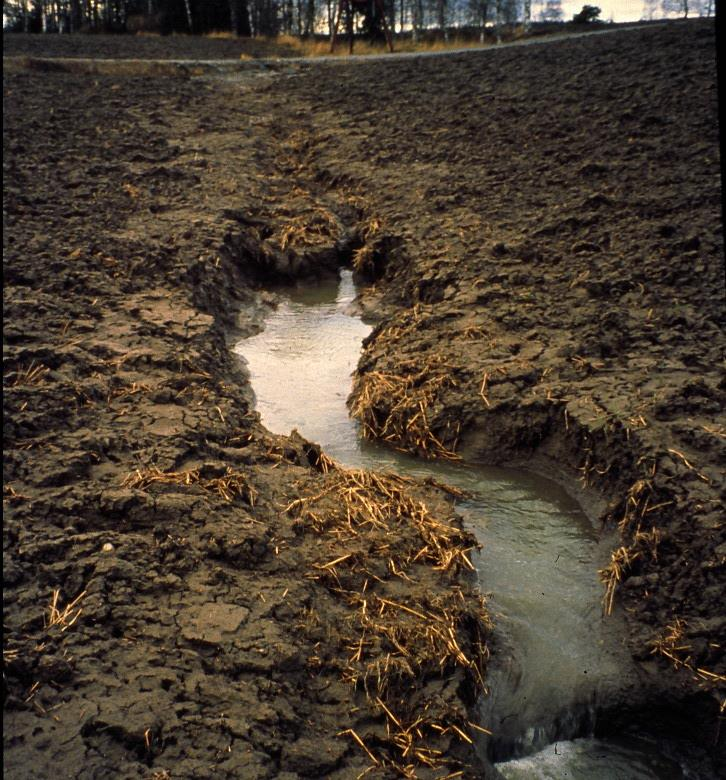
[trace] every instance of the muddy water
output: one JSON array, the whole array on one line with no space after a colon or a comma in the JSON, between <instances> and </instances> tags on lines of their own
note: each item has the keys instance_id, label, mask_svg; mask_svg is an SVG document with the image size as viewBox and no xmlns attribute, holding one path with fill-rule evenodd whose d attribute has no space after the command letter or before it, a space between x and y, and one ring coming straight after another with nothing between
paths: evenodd
<instances>
[{"instance_id":1,"label":"muddy water","mask_svg":"<svg viewBox=\"0 0 726 780\"><path fill-rule=\"evenodd\" d=\"M322 445L327 453L347 466L393 470L414 476L433 476L470 492L471 496L456 506L483 546L476 562L482 591L490 593L489 605L495 619L494 659L489 670L490 695L482 703L481 720L496 735L485 748L506 778L678 778L691 776L677 761L666 758L655 744L643 739L605 740L592 738L597 706L614 694L626 692L634 674L628 653L612 638L623 633L600 617L601 589L595 573L612 543L598 539L591 523L578 506L556 484L532 474L500 468L421 461L360 440L356 423L347 416L346 400L363 339L371 330L355 313L353 305L356 293L349 270L341 272L341 278L312 287L285 289L279 307L268 316L262 333L239 342L233 349L246 363L263 423L275 433L286 434L295 428L305 437Z\"/></svg>"}]
</instances>

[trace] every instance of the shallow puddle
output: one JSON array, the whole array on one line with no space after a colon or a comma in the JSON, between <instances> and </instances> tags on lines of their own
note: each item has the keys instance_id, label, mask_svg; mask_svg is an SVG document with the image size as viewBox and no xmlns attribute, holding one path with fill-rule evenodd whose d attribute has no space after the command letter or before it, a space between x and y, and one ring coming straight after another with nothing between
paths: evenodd
<instances>
[{"instance_id":1,"label":"shallow puddle","mask_svg":"<svg viewBox=\"0 0 726 780\"><path fill-rule=\"evenodd\" d=\"M434 478L467 490L473 497L458 502L457 509L483 546L476 560L482 592L490 593L489 606L495 621L494 657L489 672L491 695L482 702L481 721L496 734L488 750L506 778L668 779L692 776L677 761L664 758L656 745L646 740L605 740L592 738L596 704L629 681L632 670L629 653L613 638L622 632L601 617L602 590L595 571L606 558L610 543L599 542L592 525L576 503L556 484L529 473L507 469L419 460L359 439L357 424L348 417L346 401L363 339L371 330L352 310L356 292L350 271L343 271L340 278L309 287L280 289L284 300L267 318L263 332L237 343L233 349L247 365L262 421L269 430L286 435L295 427L304 437L323 446L327 454L346 465Z\"/></svg>"}]
</instances>

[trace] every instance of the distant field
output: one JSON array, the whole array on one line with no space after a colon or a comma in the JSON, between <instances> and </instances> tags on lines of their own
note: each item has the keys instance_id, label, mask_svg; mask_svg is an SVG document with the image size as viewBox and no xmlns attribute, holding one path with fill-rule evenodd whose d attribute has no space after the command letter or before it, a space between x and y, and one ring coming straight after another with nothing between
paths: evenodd
<instances>
[{"instance_id":1,"label":"distant field","mask_svg":"<svg viewBox=\"0 0 726 780\"><path fill-rule=\"evenodd\" d=\"M174 35L51 35L7 33L3 35L4 56L66 57L112 59L194 59L199 60L291 57L328 55L330 50L328 38L319 36L314 39L302 40L293 36L280 36L276 38L239 38L223 33L206 36ZM431 38L413 44L410 38L397 38L394 43L396 51L429 51L480 45L478 37L452 36L447 43ZM535 37L566 32L580 32L584 29L607 29L615 25L594 24L585 26L555 25L533 27L529 35ZM385 43L374 44L361 40L355 40L355 54L378 54L386 51ZM339 55L347 53L347 39L341 34L336 51ZM523 37L520 31L504 33L503 40ZM493 38L487 43L494 43L493 33L488 34Z\"/></svg>"}]
</instances>

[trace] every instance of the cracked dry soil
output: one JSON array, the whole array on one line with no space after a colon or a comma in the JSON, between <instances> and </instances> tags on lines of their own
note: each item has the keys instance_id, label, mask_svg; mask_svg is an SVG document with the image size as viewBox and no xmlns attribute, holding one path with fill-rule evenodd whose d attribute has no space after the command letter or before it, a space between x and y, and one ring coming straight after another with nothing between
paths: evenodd
<instances>
[{"instance_id":1,"label":"cracked dry soil","mask_svg":"<svg viewBox=\"0 0 726 780\"><path fill-rule=\"evenodd\" d=\"M366 344L354 389L358 398L372 375L451 377L422 390L430 429L447 448L491 461L530 462L581 482L583 495L607 503L602 522L621 525L622 543L609 573L616 609L626 610L630 646L655 697L651 719L686 731L716 757L724 752L717 711L724 698L723 349L723 251L713 27L695 21L517 50L466 54L446 60L303 67L245 73L226 80L16 72L4 76L4 305L4 747L8 777L355 777L377 761L376 776L392 776L408 765L416 777L486 773L453 725L467 734L488 621L464 567L414 553L428 543L412 514L352 533L334 524L333 477L315 447L296 437L273 437L257 423L248 382L228 350L229 333L253 333L274 297L262 285L328 272L350 253L369 282L363 305L379 324ZM412 631L409 646L393 631L387 602L450 617L466 663L439 657ZM447 528L453 550L465 551L474 542L458 528L444 492L413 483L405 489ZM374 395L365 419L397 431L396 446L418 448L406 435L406 408ZM410 724L427 707L426 732L408 753L389 716ZM297 499L323 495L322 521L288 509ZM367 593L383 619L377 629L360 610L359 593Z\"/></svg>"}]
</instances>

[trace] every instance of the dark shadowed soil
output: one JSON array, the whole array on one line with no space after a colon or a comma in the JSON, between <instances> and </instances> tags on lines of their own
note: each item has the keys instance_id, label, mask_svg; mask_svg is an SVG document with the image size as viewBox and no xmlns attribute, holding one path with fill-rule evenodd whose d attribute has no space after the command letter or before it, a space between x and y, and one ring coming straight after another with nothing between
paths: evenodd
<instances>
[{"instance_id":1,"label":"dark shadowed soil","mask_svg":"<svg viewBox=\"0 0 726 780\"><path fill-rule=\"evenodd\" d=\"M131 35L127 36L111 35L41 35L7 34L3 38L4 57L26 56L75 58L211 60L216 59L236 59L251 57L277 57L294 56L299 53L293 47L262 39L218 38L183 35Z\"/></svg>"},{"instance_id":2,"label":"dark shadowed soil","mask_svg":"<svg viewBox=\"0 0 726 780\"><path fill-rule=\"evenodd\" d=\"M601 522L621 526L622 545L603 577L614 609L626 611L631 649L670 707L650 714L719 753L718 708L724 697L724 497L723 252L713 28L697 22L539 46L436 59L250 72L225 80L18 72L5 76L4 187L4 747L8 777L355 777L373 765L371 776L483 776L465 735L486 653L487 617L462 565L473 540L458 528L444 493L433 486L390 484L338 472L307 442L264 432L252 409L250 387L226 346L231 333L253 332L274 296L261 289L274 281L322 274L350 259L371 284L363 304L378 324L361 360L354 400L368 431L404 449L529 464L579 486L584 495L609 503ZM169 45L166 57L207 57L195 49L176 54L177 39L104 39L102 56L164 57L139 47ZM450 627L459 655L440 638ZM379 392L382 373L396 392ZM413 422L424 401L426 426Z\"/></svg>"}]
</instances>

